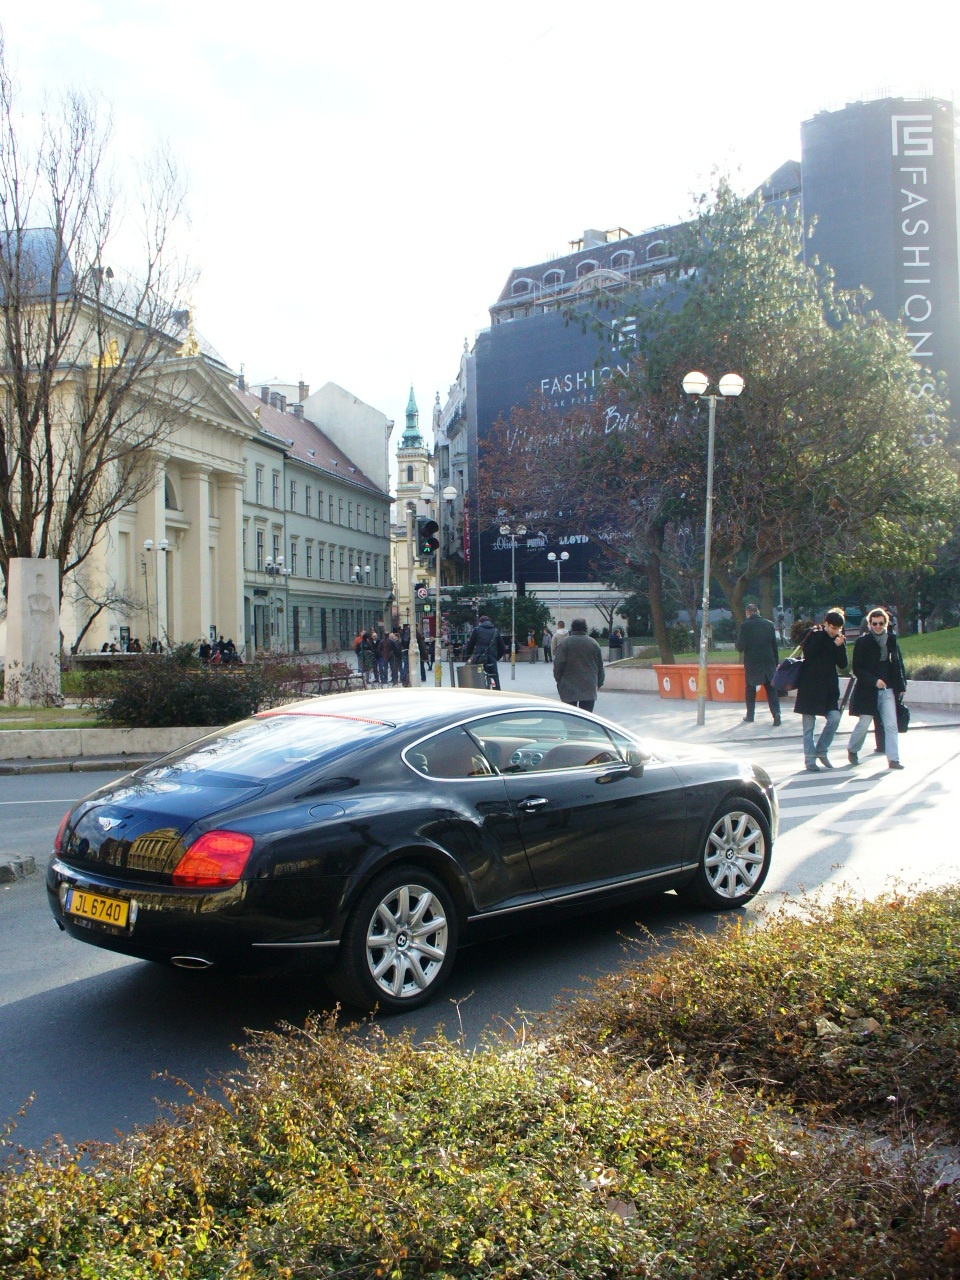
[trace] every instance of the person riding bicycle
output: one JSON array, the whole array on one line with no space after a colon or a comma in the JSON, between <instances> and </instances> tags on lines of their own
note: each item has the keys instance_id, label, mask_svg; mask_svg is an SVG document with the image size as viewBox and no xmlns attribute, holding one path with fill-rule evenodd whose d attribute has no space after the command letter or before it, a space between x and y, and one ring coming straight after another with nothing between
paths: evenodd
<instances>
[{"instance_id":1,"label":"person riding bicycle","mask_svg":"<svg viewBox=\"0 0 960 1280\"><path fill-rule=\"evenodd\" d=\"M497 662L506 654L506 645L497 627L493 624L488 615L482 614L473 630L464 649L464 659L473 664L482 666L485 673L494 688L501 689Z\"/></svg>"}]
</instances>

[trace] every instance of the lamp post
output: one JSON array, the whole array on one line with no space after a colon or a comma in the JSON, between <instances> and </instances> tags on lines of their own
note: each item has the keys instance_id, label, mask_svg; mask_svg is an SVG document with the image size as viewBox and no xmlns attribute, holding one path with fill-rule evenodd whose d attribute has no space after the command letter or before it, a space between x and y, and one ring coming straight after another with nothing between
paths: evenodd
<instances>
[{"instance_id":1,"label":"lamp post","mask_svg":"<svg viewBox=\"0 0 960 1280\"><path fill-rule=\"evenodd\" d=\"M705 707L707 683L707 652L709 636L709 596L711 565L713 485L715 427L717 392L708 393L710 382L708 377L700 372L694 371L687 374L682 383L684 393L708 400L708 438L703 587L697 693L697 726L705 724ZM738 397L744 388L744 379L736 373L729 373L721 377L718 384L719 395L726 397Z\"/></svg>"},{"instance_id":2,"label":"lamp post","mask_svg":"<svg viewBox=\"0 0 960 1280\"><path fill-rule=\"evenodd\" d=\"M526 526L522 524L515 526L505 524L500 527L500 535L511 537L511 680L515 681L516 675L516 594L515 554L517 537L523 537L527 531Z\"/></svg>"},{"instance_id":3,"label":"lamp post","mask_svg":"<svg viewBox=\"0 0 960 1280\"><path fill-rule=\"evenodd\" d=\"M351 577L352 581L360 586L360 624L358 629L361 633L365 630L364 621L365 599L364 589L365 583L369 583L370 579L371 569L369 565L365 566L355 565L352 570Z\"/></svg>"},{"instance_id":4,"label":"lamp post","mask_svg":"<svg viewBox=\"0 0 960 1280\"><path fill-rule=\"evenodd\" d=\"M416 514L415 506L412 502L407 505L407 565L408 569L409 631L408 660L407 665L409 686L418 688L421 684L420 675L420 661L419 646L416 633L416 609L414 589L414 567L415 539L414 534Z\"/></svg>"},{"instance_id":5,"label":"lamp post","mask_svg":"<svg viewBox=\"0 0 960 1280\"><path fill-rule=\"evenodd\" d=\"M444 541L443 537L444 515L444 506L453 502L457 496L456 487L448 485L441 490L441 501L437 502L438 544L436 555L435 610L435 633L434 676L435 686L440 687L442 683L442 670L440 646L441 630L441 571ZM423 501L432 504L436 497L436 492L430 485L426 484L422 487L420 496Z\"/></svg>"},{"instance_id":6,"label":"lamp post","mask_svg":"<svg viewBox=\"0 0 960 1280\"><path fill-rule=\"evenodd\" d=\"M166 630L161 626L159 592L159 576L158 563L160 556L165 556L170 544L166 539L159 540L156 544L150 539L145 539L144 544L144 551L148 554L152 553L154 568L154 588L156 623L157 630L156 637L151 636L148 647L152 647L154 637L159 641L161 637L161 631ZM149 601L149 593L147 589L148 631L150 630ZM144 565L145 580L146 578L146 566Z\"/></svg>"},{"instance_id":7,"label":"lamp post","mask_svg":"<svg viewBox=\"0 0 960 1280\"><path fill-rule=\"evenodd\" d=\"M557 620L561 612L561 563L569 560L569 553L564 551L558 555L553 552L548 553L548 561L556 564L558 589L557 592Z\"/></svg>"},{"instance_id":8,"label":"lamp post","mask_svg":"<svg viewBox=\"0 0 960 1280\"><path fill-rule=\"evenodd\" d=\"M279 621L278 617L279 609L276 591L276 580L285 574L283 555L278 555L275 561L271 556L266 559L264 568L271 582L271 627L273 632L274 648L280 649L279 634Z\"/></svg>"}]
</instances>

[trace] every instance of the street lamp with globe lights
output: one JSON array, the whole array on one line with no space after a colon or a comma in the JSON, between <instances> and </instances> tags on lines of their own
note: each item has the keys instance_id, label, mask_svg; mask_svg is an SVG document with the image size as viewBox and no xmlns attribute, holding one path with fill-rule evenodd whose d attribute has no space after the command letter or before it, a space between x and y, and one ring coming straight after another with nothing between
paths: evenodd
<instances>
[{"instance_id":1,"label":"street lamp with globe lights","mask_svg":"<svg viewBox=\"0 0 960 1280\"><path fill-rule=\"evenodd\" d=\"M499 532L503 536L510 536L511 542L511 680L516 680L516 628L515 619L517 587L516 589L515 559L516 541L518 537L523 537L527 532L526 526L522 524L515 526L505 524L500 526Z\"/></svg>"},{"instance_id":2,"label":"street lamp with globe lights","mask_svg":"<svg viewBox=\"0 0 960 1280\"><path fill-rule=\"evenodd\" d=\"M144 553L152 554L154 570L154 591L156 626L156 636L151 635L149 640L148 647L154 649L154 641L161 642L161 631L166 630L161 626L159 592L159 575L158 562L161 556L165 557L169 544L168 540L162 539L155 544L152 539L147 538L143 543ZM150 629L149 592L147 588L148 633ZM144 572L146 581L146 566L144 562Z\"/></svg>"},{"instance_id":3,"label":"street lamp with globe lights","mask_svg":"<svg viewBox=\"0 0 960 1280\"><path fill-rule=\"evenodd\" d=\"M443 536L444 516L444 507L452 503L457 498L457 489L453 486L448 485L441 490L441 501L437 503L438 547L436 552L435 613L435 627L434 676L435 686L442 686L442 668L440 647L441 631L441 571L444 542ZM420 496L425 503L433 504L436 498L436 491L428 484L424 484L421 489Z\"/></svg>"},{"instance_id":4,"label":"street lamp with globe lights","mask_svg":"<svg viewBox=\"0 0 960 1280\"><path fill-rule=\"evenodd\" d=\"M274 631L274 647L278 649L281 647L279 634L280 630L278 614L282 611L277 598L276 587L277 579L286 577L288 571L284 568L284 555L278 555L275 560L271 556L266 559L264 568L271 582L272 605L271 610L271 625ZM286 647L284 638L283 648Z\"/></svg>"},{"instance_id":5,"label":"street lamp with globe lights","mask_svg":"<svg viewBox=\"0 0 960 1280\"><path fill-rule=\"evenodd\" d=\"M710 381L706 374L694 370L685 376L682 385L685 394L708 400L708 438L703 587L697 692L697 726L705 724L705 709L707 682L707 652L709 637L709 596L711 565L715 419L717 392L708 392ZM719 378L718 393L724 397L738 397L744 389L744 380L739 374L728 373Z\"/></svg>"},{"instance_id":6,"label":"street lamp with globe lights","mask_svg":"<svg viewBox=\"0 0 960 1280\"><path fill-rule=\"evenodd\" d=\"M558 621L561 610L561 564L569 559L569 553L564 551L559 554L550 551L547 556L548 561L556 564L558 589L557 594L557 615Z\"/></svg>"},{"instance_id":7,"label":"street lamp with globe lights","mask_svg":"<svg viewBox=\"0 0 960 1280\"><path fill-rule=\"evenodd\" d=\"M351 579L354 583L360 586L360 621L358 629L362 634L365 630L364 620L365 602L365 584L369 585L371 572L371 566L363 566L357 565L352 567Z\"/></svg>"}]
</instances>

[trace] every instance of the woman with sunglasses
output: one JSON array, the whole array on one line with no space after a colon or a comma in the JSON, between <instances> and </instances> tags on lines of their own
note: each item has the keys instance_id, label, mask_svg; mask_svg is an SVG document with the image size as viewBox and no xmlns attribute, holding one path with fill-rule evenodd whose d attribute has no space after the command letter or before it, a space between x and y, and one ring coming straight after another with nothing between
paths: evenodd
<instances>
[{"instance_id":1,"label":"woman with sunglasses","mask_svg":"<svg viewBox=\"0 0 960 1280\"><path fill-rule=\"evenodd\" d=\"M859 637L854 646L852 668L856 682L850 702L850 714L859 717L848 742L848 760L851 766L859 765L859 752L875 715L879 714L884 730L884 747L890 769L903 769L899 756L897 717L897 702L906 690L905 669L896 637L889 625L889 616L885 610L876 607L868 614L868 633Z\"/></svg>"}]
</instances>

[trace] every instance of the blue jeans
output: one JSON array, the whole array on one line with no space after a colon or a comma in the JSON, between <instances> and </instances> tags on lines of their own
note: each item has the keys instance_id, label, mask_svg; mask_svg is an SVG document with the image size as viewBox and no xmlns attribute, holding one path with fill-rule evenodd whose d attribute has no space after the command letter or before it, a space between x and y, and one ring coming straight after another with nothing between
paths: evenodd
<instances>
[{"instance_id":1,"label":"blue jeans","mask_svg":"<svg viewBox=\"0 0 960 1280\"><path fill-rule=\"evenodd\" d=\"M896 695L892 689L878 690L878 711L885 734L884 747L888 762L899 762L899 755L897 719L896 712ZM849 740L848 749L851 753L857 754L862 747L869 728L873 722L873 713L860 716Z\"/></svg>"},{"instance_id":2,"label":"blue jeans","mask_svg":"<svg viewBox=\"0 0 960 1280\"><path fill-rule=\"evenodd\" d=\"M804 757L806 765L814 765L817 757L826 757L840 721L841 715L840 710L832 710L825 716L825 725L818 738L814 743L814 731L816 716L807 714L802 714L802 722Z\"/></svg>"}]
</instances>

